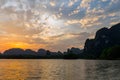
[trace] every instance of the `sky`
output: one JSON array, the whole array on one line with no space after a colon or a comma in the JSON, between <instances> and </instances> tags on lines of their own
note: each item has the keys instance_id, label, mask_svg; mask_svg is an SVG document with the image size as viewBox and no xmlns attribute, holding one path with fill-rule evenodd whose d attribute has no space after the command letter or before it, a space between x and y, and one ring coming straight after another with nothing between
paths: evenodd
<instances>
[{"instance_id":1,"label":"sky","mask_svg":"<svg viewBox=\"0 0 120 80\"><path fill-rule=\"evenodd\" d=\"M95 32L101 28L106 27L110 28L109 27L120 22L120 0L0 0L0 50L1 52L10 48L21 48L25 49L29 48L30 49L37 50L41 48L47 49L53 51L64 51L68 48L75 47L83 49L85 41L88 38L94 38L95 34Z\"/></svg>"}]
</instances>

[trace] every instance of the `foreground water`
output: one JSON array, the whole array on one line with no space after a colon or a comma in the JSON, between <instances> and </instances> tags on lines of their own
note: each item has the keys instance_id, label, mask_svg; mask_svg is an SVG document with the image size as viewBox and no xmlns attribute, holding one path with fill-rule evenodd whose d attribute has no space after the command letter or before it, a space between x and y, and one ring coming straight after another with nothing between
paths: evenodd
<instances>
[{"instance_id":1,"label":"foreground water","mask_svg":"<svg viewBox=\"0 0 120 80\"><path fill-rule=\"evenodd\" d=\"M47 60L49 59L43 60L23 60L19 60L13 59L15 60L10 59L10 60L1 59L0 62L0 80L120 80L120 61L113 61L95 60Z\"/></svg>"}]
</instances>

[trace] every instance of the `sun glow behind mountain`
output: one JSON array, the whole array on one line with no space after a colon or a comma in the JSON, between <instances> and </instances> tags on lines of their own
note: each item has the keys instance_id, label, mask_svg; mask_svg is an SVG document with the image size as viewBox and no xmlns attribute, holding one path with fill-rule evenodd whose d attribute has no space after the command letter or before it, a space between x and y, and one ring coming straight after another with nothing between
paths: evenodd
<instances>
[{"instance_id":1,"label":"sun glow behind mountain","mask_svg":"<svg viewBox=\"0 0 120 80\"><path fill-rule=\"evenodd\" d=\"M120 22L120 14L119 16L120 11L119 6L120 8L120 1L118 0L67 0L18 0L0 0L0 38L1 36L0 43L0 51L3 51L10 48L21 48L25 49L28 48L36 50L40 48L43 48L48 49L54 51L59 51L57 50L64 51L70 47L74 47L83 48L85 40L88 38L96 36L93 34L99 29L104 26L108 27L117 23Z\"/></svg>"},{"instance_id":2,"label":"sun glow behind mountain","mask_svg":"<svg viewBox=\"0 0 120 80\"><path fill-rule=\"evenodd\" d=\"M9 45L13 48L26 48L28 45L24 43L20 43L22 42L18 43L12 43Z\"/></svg>"}]
</instances>

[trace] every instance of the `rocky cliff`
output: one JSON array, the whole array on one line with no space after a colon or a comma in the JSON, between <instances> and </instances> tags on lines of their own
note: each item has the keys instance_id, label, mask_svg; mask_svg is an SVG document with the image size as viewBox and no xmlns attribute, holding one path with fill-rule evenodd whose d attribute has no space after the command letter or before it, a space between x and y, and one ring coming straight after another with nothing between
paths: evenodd
<instances>
[{"instance_id":1,"label":"rocky cliff","mask_svg":"<svg viewBox=\"0 0 120 80\"><path fill-rule=\"evenodd\" d=\"M116 45L120 45L120 23L116 25L115 25L108 29L109 28L103 28L97 31L94 39L87 39L85 43L84 50L84 54L88 55L95 58L99 57L102 52L105 48L108 48Z\"/></svg>"}]
</instances>

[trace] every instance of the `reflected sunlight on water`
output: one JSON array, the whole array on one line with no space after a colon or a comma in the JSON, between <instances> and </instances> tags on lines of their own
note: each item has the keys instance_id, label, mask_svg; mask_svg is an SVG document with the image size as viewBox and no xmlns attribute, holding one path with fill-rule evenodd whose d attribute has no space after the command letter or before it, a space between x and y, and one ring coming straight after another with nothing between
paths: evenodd
<instances>
[{"instance_id":1,"label":"reflected sunlight on water","mask_svg":"<svg viewBox=\"0 0 120 80\"><path fill-rule=\"evenodd\" d=\"M0 80L119 80L120 78L120 66L119 61L106 61L86 60L46 60L48 59L44 60L14 60L10 59L10 60L1 59L0 62Z\"/></svg>"}]
</instances>

